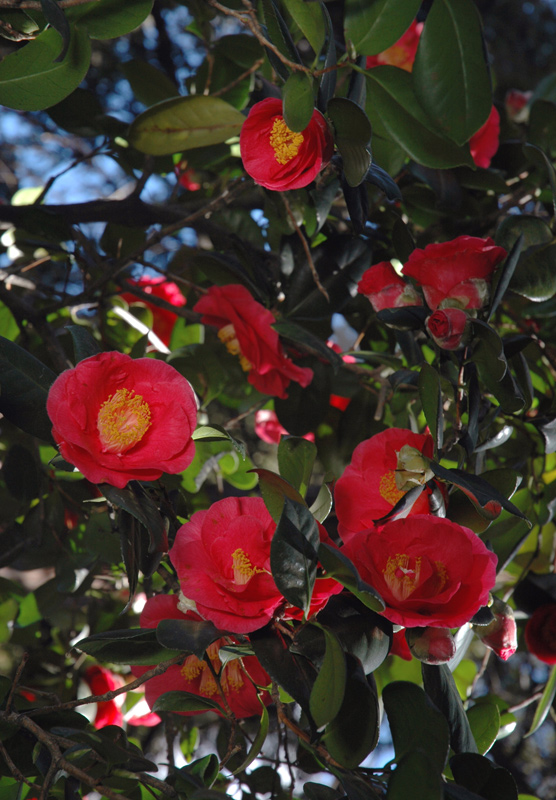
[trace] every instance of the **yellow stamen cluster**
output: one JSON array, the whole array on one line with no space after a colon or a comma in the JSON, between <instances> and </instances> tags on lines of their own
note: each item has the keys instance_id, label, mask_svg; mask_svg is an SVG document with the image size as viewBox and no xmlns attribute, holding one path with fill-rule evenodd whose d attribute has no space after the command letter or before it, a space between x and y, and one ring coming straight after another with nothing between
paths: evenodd
<instances>
[{"instance_id":1,"label":"yellow stamen cluster","mask_svg":"<svg viewBox=\"0 0 556 800\"><path fill-rule=\"evenodd\" d=\"M239 356L240 364L244 372L251 371L252 365L242 353L240 347L233 324L230 323L219 330L217 334L219 339L225 344L227 349L230 354Z\"/></svg>"},{"instance_id":2,"label":"yellow stamen cluster","mask_svg":"<svg viewBox=\"0 0 556 800\"><path fill-rule=\"evenodd\" d=\"M234 580L236 584L243 585L247 583L256 573L264 573L265 570L255 566L253 566L249 557L241 548L237 548L232 556L234 575Z\"/></svg>"},{"instance_id":3,"label":"yellow stamen cluster","mask_svg":"<svg viewBox=\"0 0 556 800\"><path fill-rule=\"evenodd\" d=\"M290 130L282 118L278 117L274 122L270 134L270 145L274 150L276 161L283 166L296 157L304 140L303 134L294 132Z\"/></svg>"},{"instance_id":4,"label":"yellow stamen cluster","mask_svg":"<svg viewBox=\"0 0 556 800\"><path fill-rule=\"evenodd\" d=\"M151 422L151 414L149 406L142 397L131 390L123 388L118 390L101 405L97 419L97 427L104 452L122 453L129 449L141 440L150 426Z\"/></svg>"},{"instance_id":5,"label":"yellow stamen cluster","mask_svg":"<svg viewBox=\"0 0 556 800\"><path fill-rule=\"evenodd\" d=\"M405 492L400 490L397 486L395 471L387 471L381 478L379 484L379 493L386 501L394 505L402 498Z\"/></svg>"}]
</instances>

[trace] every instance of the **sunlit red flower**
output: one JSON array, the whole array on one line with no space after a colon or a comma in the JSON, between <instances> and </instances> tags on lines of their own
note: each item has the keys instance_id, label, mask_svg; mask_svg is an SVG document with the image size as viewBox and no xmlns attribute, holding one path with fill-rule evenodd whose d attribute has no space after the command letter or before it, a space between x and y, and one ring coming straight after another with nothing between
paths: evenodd
<instances>
[{"instance_id":1,"label":"sunlit red flower","mask_svg":"<svg viewBox=\"0 0 556 800\"><path fill-rule=\"evenodd\" d=\"M468 326L469 318L465 311L458 308L452 308L448 307L444 309L437 309L426 319L425 324L427 330L429 334L439 347L446 350L455 350L461 347L465 344L465 333Z\"/></svg>"},{"instance_id":2,"label":"sunlit red flower","mask_svg":"<svg viewBox=\"0 0 556 800\"><path fill-rule=\"evenodd\" d=\"M406 306L423 306L423 301L412 285L403 280L395 270L391 263L384 261L376 264L367 269L358 283L358 293L365 295L370 302L375 312L385 309L391 309Z\"/></svg>"},{"instance_id":3,"label":"sunlit red flower","mask_svg":"<svg viewBox=\"0 0 556 800\"><path fill-rule=\"evenodd\" d=\"M116 351L101 353L79 362L75 368L64 371L53 383L47 399L47 410L53 425L52 433L63 457L77 468L93 483L108 483L123 489L130 480L156 480L164 473L178 473L185 469L193 459L195 447L191 437L196 424L197 409L194 393L188 381L172 367L164 362L149 358L134 359Z\"/></svg>"},{"instance_id":4,"label":"sunlit red flower","mask_svg":"<svg viewBox=\"0 0 556 800\"><path fill-rule=\"evenodd\" d=\"M504 248L496 246L492 239L467 236L461 236L451 241L429 244L423 249L414 249L402 270L404 275L414 278L424 293L427 304L431 310L449 307L458 307L462 309L481 309L488 301L491 281L496 267L508 254Z\"/></svg>"},{"instance_id":5,"label":"sunlit red flower","mask_svg":"<svg viewBox=\"0 0 556 800\"><path fill-rule=\"evenodd\" d=\"M263 687L270 684L270 679L254 655L230 660L222 667L218 652L222 646L238 642L232 636L214 642L207 648L207 655L215 671L219 675L220 685L232 712L240 719L261 713L261 706L257 696L256 686ZM183 664L172 666L161 675L150 679L145 683L145 695L147 702L151 708L159 696L169 691L185 691L213 700L224 709L224 704L214 677L206 662L191 654L185 658ZM155 628L163 619L196 620L202 619L191 610L184 614L178 607L178 600L177 596L159 595L149 599L140 617L140 623L142 628ZM133 666L132 671L138 678L152 667L149 666ZM270 695L263 691L260 696L267 706L272 702ZM203 712L177 712L186 716Z\"/></svg>"},{"instance_id":6,"label":"sunlit red flower","mask_svg":"<svg viewBox=\"0 0 556 800\"><path fill-rule=\"evenodd\" d=\"M211 286L195 305L194 310L202 315L203 324L217 327L220 340L224 343L231 354L239 356L241 367L248 375L248 380L259 392L281 398L287 397L286 389L292 380L304 387L308 386L314 374L311 369L297 366L285 354L277 333L271 326L276 321L273 314L253 298L243 285L234 284L225 286Z\"/></svg>"},{"instance_id":7,"label":"sunlit red flower","mask_svg":"<svg viewBox=\"0 0 556 800\"><path fill-rule=\"evenodd\" d=\"M471 155L476 165L481 168L488 168L494 155L498 151L500 130L500 116L498 111L493 105L491 111L487 120L471 138L469 144Z\"/></svg>"},{"instance_id":8,"label":"sunlit red flower","mask_svg":"<svg viewBox=\"0 0 556 800\"><path fill-rule=\"evenodd\" d=\"M434 442L429 434L417 434L405 429L392 428L384 431L360 443L353 452L352 460L336 483L334 489L335 508L338 519L338 532L345 543L356 533L374 527L374 521L388 514L410 488L423 484L433 476L422 457L429 458L433 456ZM411 510L410 514L421 514L430 512L429 494L426 488L417 499Z\"/></svg>"},{"instance_id":9,"label":"sunlit red flower","mask_svg":"<svg viewBox=\"0 0 556 800\"><path fill-rule=\"evenodd\" d=\"M240 150L245 170L259 184L269 189L280 191L302 188L308 185L331 158L333 151L333 138L325 118L315 109L308 126L301 132L293 132L287 126L282 115L282 101L275 98L267 98L254 105L242 127L240 135Z\"/></svg>"},{"instance_id":10,"label":"sunlit red flower","mask_svg":"<svg viewBox=\"0 0 556 800\"><path fill-rule=\"evenodd\" d=\"M92 665L85 670L84 678L89 687L91 694L100 696L112 691L120 688L124 685L124 681L122 677L113 673L106 668L99 665ZM98 702L96 714L93 724L98 729L108 725L116 725L121 726L123 722L123 715L120 709L124 699L123 694L112 700Z\"/></svg>"},{"instance_id":11,"label":"sunlit red flower","mask_svg":"<svg viewBox=\"0 0 556 800\"><path fill-rule=\"evenodd\" d=\"M170 556L179 578L182 592L190 600L194 600L199 613L220 628L235 633L246 633L259 629L269 622L279 607L286 617L300 618L303 611L286 604L273 579L270 566L270 548L276 525L261 498L255 497L234 498L217 501L207 510L197 511L177 532ZM314 614L325 606L330 596L342 590L341 585L329 578L317 578L311 602L310 614ZM331 542L324 527L318 523L322 541Z\"/></svg>"},{"instance_id":12,"label":"sunlit red flower","mask_svg":"<svg viewBox=\"0 0 556 800\"><path fill-rule=\"evenodd\" d=\"M174 306L179 307L185 306L186 300L179 288L174 282L167 281L162 277L150 277L146 276L135 281L130 279L128 283L140 289L145 293L161 299ZM128 292L124 292L120 295L129 305L141 304L145 306L151 311L153 320L153 331L165 345L169 345L173 329L178 317L171 311L148 302Z\"/></svg>"},{"instance_id":13,"label":"sunlit red flower","mask_svg":"<svg viewBox=\"0 0 556 800\"><path fill-rule=\"evenodd\" d=\"M515 652L517 648L517 633L515 620L512 608L498 597L493 596L493 601L490 608L494 615L494 619L489 625L483 626L476 625L472 628L484 644L491 649L504 661L511 657Z\"/></svg>"},{"instance_id":14,"label":"sunlit red flower","mask_svg":"<svg viewBox=\"0 0 556 800\"><path fill-rule=\"evenodd\" d=\"M351 537L342 550L356 565L362 579L376 589L387 605L383 615L392 622L407 627L434 627L449 628L458 627L470 620L479 608L487 604L490 591L495 583L497 558L474 532L446 519L424 513L389 522L377 530L363 531Z\"/></svg>"},{"instance_id":15,"label":"sunlit red flower","mask_svg":"<svg viewBox=\"0 0 556 800\"><path fill-rule=\"evenodd\" d=\"M549 603L537 608L529 619L525 628L525 639L528 650L540 660L548 664L556 664L556 603Z\"/></svg>"},{"instance_id":16,"label":"sunlit red flower","mask_svg":"<svg viewBox=\"0 0 556 800\"><path fill-rule=\"evenodd\" d=\"M367 57L366 64L367 69L386 64L396 66L407 71L411 72L415 58L419 41L423 28L423 23L418 23L414 20L409 27L397 42L393 45L377 55Z\"/></svg>"}]
</instances>

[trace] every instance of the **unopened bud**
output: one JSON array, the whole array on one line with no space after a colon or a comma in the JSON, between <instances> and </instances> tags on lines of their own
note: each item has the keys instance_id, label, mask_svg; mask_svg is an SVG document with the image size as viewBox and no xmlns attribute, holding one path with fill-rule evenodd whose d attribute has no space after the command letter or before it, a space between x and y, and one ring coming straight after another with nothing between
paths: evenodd
<instances>
[{"instance_id":1,"label":"unopened bud","mask_svg":"<svg viewBox=\"0 0 556 800\"><path fill-rule=\"evenodd\" d=\"M413 656L424 663L432 665L436 665L445 663L455 656L456 650L456 644L449 628L433 627L414 628L406 629L406 639L410 650Z\"/></svg>"},{"instance_id":2,"label":"unopened bud","mask_svg":"<svg viewBox=\"0 0 556 800\"><path fill-rule=\"evenodd\" d=\"M473 625L473 629L484 644L495 652L504 661L514 654L517 648L517 638L516 625L512 608L500 598L493 596L492 601L491 610L494 615L493 621L485 626Z\"/></svg>"}]
</instances>

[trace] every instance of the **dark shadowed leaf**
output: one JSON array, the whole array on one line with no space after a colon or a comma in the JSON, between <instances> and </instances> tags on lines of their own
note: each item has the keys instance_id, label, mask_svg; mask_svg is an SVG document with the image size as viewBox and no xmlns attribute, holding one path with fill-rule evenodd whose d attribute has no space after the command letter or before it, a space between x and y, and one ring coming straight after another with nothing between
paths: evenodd
<instances>
[{"instance_id":1,"label":"dark shadowed leaf","mask_svg":"<svg viewBox=\"0 0 556 800\"><path fill-rule=\"evenodd\" d=\"M425 363L421 368L419 374L419 393L426 420L435 444L435 451L442 449L443 439L443 422L442 395L440 377L437 371L430 365Z\"/></svg>"},{"instance_id":2,"label":"dark shadowed leaf","mask_svg":"<svg viewBox=\"0 0 556 800\"><path fill-rule=\"evenodd\" d=\"M278 447L278 463L281 476L291 484L300 494L304 496L309 485L314 463L317 453L317 449L315 444L303 438L295 437L282 437Z\"/></svg>"},{"instance_id":3,"label":"dark shadowed leaf","mask_svg":"<svg viewBox=\"0 0 556 800\"><path fill-rule=\"evenodd\" d=\"M156 637L159 643L165 648L194 653L198 658L202 658L208 646L225 634L218 630L211 622L181 619L167 619L160 622L156 629Z\"/></svg>"},{"instance_id":4,"label":"dark shadowed leaf","mask_svg":"<svg viewBox=\"0 0 556 800\"><path fill-rule=\"evenodd\" d=\"M170 650L161 646L157 639L155 629L133 629L129 630L111 631L93 635L80 640L75 648L92 656L98 660L115 663L138 665L155 665L179 655L180 650Z\"/></svg>"},{"instance_id":5,"label":"dark shadowed leaf","mask_svg":"<svg viewBox=\"0 0 556 800\"><path fill-rule=\"evenodd\" d=\"M329 400L332 377L329 365L324 364L315 357L304 359L303 366L308 366L313 370L314 376L310 385L304 388L300 384L291 382L288 388L288 397L284 399L276 398L274 402L275 411L281 424L293 435L302 436L316 428L325 418L329 410Z\"/></svg>"},{"instance_id":6,"label":"dark shadowed leaf","mask_svg":"<svg viewBox=\"0 0 556 800\"><path fill-rule=\"evenodd\" d=\"M332 721L340 710L344 698L346 681L346 661L344 652L338 639L333 632L322 626L325 639L325 654L310 696L310 710L317 727L321 727Z\"/></svg>"},{"instance_id":7,"label":"dark shadowed leaf","mask_svg":"<svg viewBox=\"0 0 556 800\"><path fill-rule=\"evenodd\" d=\"M100 346L87 327L80 325L67 325L67 329L72 337L74 350L74 361L77 363L91 356L96 355L101 352Z\"/></svg>"},{"instance_id":8,"label":"dark shadowed leaf","mask_svg":"<svg viewBox=\"0 0 556 800\"><path fill-rule=\"evenodd\" d=\"M365 177L365 182L378 186L386 195L387 199L393 201L402 201L402 195L398 186L388 173L375 163L372 163Z\"/></svg>"},{"instance_id":9,"label":"dark shadowed leaf","mask_svg":"<svg viewBox=\"0 0 556 800\"><path fill-rule=\"evenodd\" d=\"M55 60L57 62L62 61L66 55L70 44L71 32L69 24L62 8L57 4L56 0L41 0L41 8L45 18L51 27L55 29L61 36L63 45L61 51Z\"/></svg>"},{"instance_id":10,"label":"dark shadowed leaf","mask_svg":"<svg viewBox=\"0 0 556 800\"><path fill-rule=\"evenodd\" d=\"M518 800L518 792L514 777L506 770L497 766L485 757L477 753L469 752L462 752L457 754L450 759L450 766L456 782L474 792L486 800Z\"/></svg>"},{"instance_id":11,"label":"dark shadowed leaf","mask_svg":"<svg viewBox=\"0 0 556 800\"><path fill-rule=\"evenodd\" d=\"M502 267L497 271L495 281L495 287L493 291L487 321L488 323L497 309L504 295L510 284L520 257L524 242L524 236L520 233Z\"/></svg>"},{"instance_id":12,"label":"dark shadowed leaf","mask_svg":"<svg viewBox=\"0 0 556 800\"><path fill-rule=\"evenodd\" d=\"M437 708L442 712L448 723L450 731L450 744L455 753L477 753L477 747L453 677L447 665L429 665L422 662L421 667L425 692Z\"/></svg>"},{"instance_id":13,"label":"dark shadowed leaf","mask_svg":"<svg viewBox=\"0 0 556 800\"><path fill-rule=\"evenodd\" d=\"M284 4L298 26L316 54L320 53L325 40L325 21L322 12L318 2L308 3L303 0L284 0Z\"/></svg>"},{"instance_id":14,"label":"dark shadowed leaf","mask_svg":"<svg viewBox=\"0 0 556 800\"><path fill-rule=\"evenodd\" d=\"M272 575L279 590L289 603L303 610L304 614L308 615L316 574L318 561L319 531L316 521L305 505L293 502L286 496L282 513L272 540L270 558Z\"/></svg>"},{"instance_id":15,"label":"dark shadowed leaf","mask_svg":"<svg viewBox=\"0 0 556 800\"><path fill-rule=\"evenodd\" d=\"M407 306L407 307L396 309L383 309L377 313L377 319L392 328L402 331L418 330L423 328L426 317L429 315L429 311L423 307L417 306Z\"/></svg>"},{"instance_id":16,"label":"dark shadowed leaf","mask_svg":"<svg viewBox=\"0 0 556 800\"><path fill-rule=\"evenodd\" d=\"M179 712L189 712L196 711L200 712L217 710L221 712L222 708L218 703L207 697L204 697L184 691L175 690L164 693L157 698L152 709L155 713L168 711Z\"/></svg>"},{"instance_id":17,"label":"dark shadowed leaf","mask_svg":"<svg viewBox=\"0 0 556 800\"><path fill-rule=\"evenodd\" d=\"M126 0L125 5L119 0L95 0L97 1L68 9L67 17L72 20L77 19L92 38L99 39L108 39L118 37L129 33L139 26L148 17L153 5L153 0Z\"/></svg>"},{"instance_id":18,"label":"dark shadowed leaf","mask_svg":"<svg viewBox=\"0 0 556 800\"><path fill-rule=\"evenodd\" d=\"M251 470L259 476L259 484L260 490L268 510L272 517L277 524L280 520L286 498L301 505L305 505L304 499L294 487L282 477L266 469Z\"/></svg>"},{"instance_id":19,"label":"dark shadowed leaf","mask_svg":"<svg viewBox=\"0 0 556 800\"><path fill-rule=\"evenodd\" d=\"M412 800L443 800L444 796L441 772L437 766L433 764L425 750L407 752L398 762L397 766L388 783L388 800L407 800L410 796Z\"/></svg>"},{"instance_id":20,"label":"dark shadowed leaf","mask_svg":"<svg viewBox=\"0 0 556 800\"><path fill-rule=\"evenodd\" d=\"M347 0L345 11L345 39L351 41L357 52L366 55L375 55L390 47L399 39L414 19L421 5L420 0L406 0L401 4L395 0L375 0L371 3L364 0Z\"/></svg>"},{"instance_id":21,"label":"dark shadowed leaf","mask_svg":"<svg viewBox=\"0 0 556 800\"><path fill-rule=\"evenodd\" d=\"M148 62L137 59L132 59L121 64L121 70L129 82L134 93L138 100L147 106L178 96L178 89L174 82L163 72Z\"/></svg>"},{"instance_id":22,"label":"dark shadowed leaf","mask_svg":"<svg viewBox=\"0 0 556 800\"><path fill-rule=\"evenodd\" d=\"M166 552L168 548L167 532L165 522L156 504L147 493L145 489L136 481L131 481L123 490L108 484L100 484L99 488L108 501L117 506L124 509L138 520L148 531L150 540L149 552Z\"/></svg>"},{"instance_id":23,"label":"dark shadowed leaf","mask_svg":"<svg viewBox=\"0 0 556 800\"><path fill-rule=\"evenodd\" d=\"M8 490L13 497L25 502L29 502L39 496L41 488L40 475L36 461L31 452L24 446L16 443L10 447L4 458L1 474Z\"/></svg>"},{"instance_id":24,"label":"dark shadowed leaf","mask_svg":"<svg viewBox=\"0 0 556 800\"><path fill-rule=\"evenodd\" d=\"M357 104L346 98L336 98L330 100L326 109L335 131L335 141L343 160L343 167L348 186L355 187L362 183L371 165L370 143L372 131L370 122L366 114Z\"/></svg>"},{"instance_id":25,"label":"dark shadowed leaf","mask_svg":"<svg viewBox=\"0 0 556 800\"><path fill-rule=\"evenodd\" d=\"M234 771L234 775L242 772L250 766L259 754L265 742L269 727L269 714L266 706L261 703L262 707L261 717L258 730L253 742L245 759Z\"/></svg>"},{"instance_id":26,"label":"dark shadowed leaf","mask_svg":"<svg viewBox=\"0 0 556 800\"><path fill-rule=\"evenodd\" d=\"M361 580L353 563L338 549L321 542L318 553L319 561L329 577L333 577L352 592L365 606L379 613L383 611L385 607L383 600L375 589Z\"/></svg>"}]
</instances>

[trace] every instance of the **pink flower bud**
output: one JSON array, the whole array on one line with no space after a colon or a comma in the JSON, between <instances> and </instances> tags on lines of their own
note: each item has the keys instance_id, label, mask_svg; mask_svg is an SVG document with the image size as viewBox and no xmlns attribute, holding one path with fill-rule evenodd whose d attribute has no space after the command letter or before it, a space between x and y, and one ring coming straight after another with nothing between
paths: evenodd
<instances>
[{"instance_id":1,"label":"pink flower bud","mask_svg":"<svg viewBox=\"0 0 556 800\"><path fill-rule=\"evenodd\" d=\"M465 340L464 336L468 322L468 316L463 310L456 308L446 308L444 309L438 309L429 316L425 323L427 331L439 347L446 350L457 350L465 344Z\"/></svg>"},{"instance_id":2,"label":"pink flower bud","mask_svg":"<svg viewBox=\"0 0 556 800\"><path fill-rule=\"evenodd\" d=\"M473 629L485 645L491 649L504 661L514 654L517 648L517 640L516 625L512 609L509 605L497 597L493 596L493 601L491 609L494 614L494 619L489 625L483 626L474 625Z\"/></svg>"},{"instance_id":3,"label":"pink flower bud","mask_svg":"<svg viewBox=\"0 0 556 800\"><path fill-rule=\"evenodd\" d=\"M448 662L456 654L456 644L449 628L435 627L424 627L422 628L411 628L406 630L406 638L412 655L419 660L427 664L436 665Z\"/></svg>"}]
</instances>

